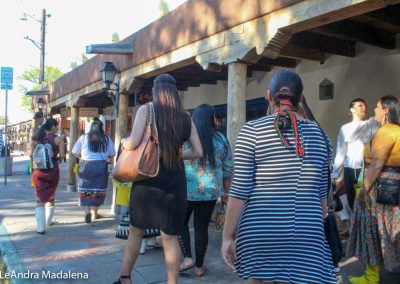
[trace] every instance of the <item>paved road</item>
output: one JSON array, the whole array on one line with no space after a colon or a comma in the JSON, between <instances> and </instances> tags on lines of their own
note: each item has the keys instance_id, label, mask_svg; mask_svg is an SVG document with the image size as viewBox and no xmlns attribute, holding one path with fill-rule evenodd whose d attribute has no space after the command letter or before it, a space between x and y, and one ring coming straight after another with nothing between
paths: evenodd
<instances>
[{"instance_id":1,"label":"paved road","mask_svg":"<svg viewBox=\"0 0 400 284\"><path fill-rule=\"evenodd\" d=\"M0 186L0 216L1 220L0 231L0 249L6 254L4 258L9 267L9 271L13 270L23 272L28 270L32 273L38 273L42 276L42 271L49 273L65 272L82 273L81 277L86 277L86 272L89 279L67 280L57 280L57 283L112 283L119 275L125 240L115 239L116 222L109 210L111 202L112 191L108 191L106 203L100 210L106 217L93 222L89 225L83 223L83 212L77 205L76 193L66 192L66 164L61 164L61 181L57 192L55 217L59 223L47 229L47 233L41 237L35 233L35 220L34 216L35 200L34 191L30 184L30 177L24 174L27 161L26 157L15 157L13 169L15 174L8 178L8 186L4 186L2 180ZM210 244L206 259L207 272L203 278L195 278L193 269L181 274L180 283L227 283L231 284L244 283L237 276L224 266L219 256L219 251L222 235L214 230L214 224L210 224ZM163 254L161 249L149 249L145 255L140 256L133 274L134 284L165 283L166 277L163 261ZM362 273L362 266L353 258L342 262L342 275ZM399 284L400 276L384 275L381 284ZM34 279L30 281L16 281L16 283L55 283L55 280Z\"/></svg>"}]
</instances>

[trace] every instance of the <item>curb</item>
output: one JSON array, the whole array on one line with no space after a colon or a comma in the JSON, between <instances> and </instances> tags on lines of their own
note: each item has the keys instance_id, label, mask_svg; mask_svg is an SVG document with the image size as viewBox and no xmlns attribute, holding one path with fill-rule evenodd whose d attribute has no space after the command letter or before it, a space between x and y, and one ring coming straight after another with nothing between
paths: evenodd
<instances>
[{"instance_id":1,"label":"curb","mask_svg":"<svg viewBox=\"0 0 400 284\"><path fill-rule=\"evenodd\" d=\"M2 258L3 264L6 268L6 271L2 271L3 277L5 272L10 272L12 271L16 273L26 273L27 271L21 260L17 251L11 239L8 235L6 228L2 224L2 220L0 217L0 261ZM23 279L9 279L9 284L29 284L33 283L29 280ZM3 279L0 279L0 282L2 282Z\"/></svg>"}]
</instances>

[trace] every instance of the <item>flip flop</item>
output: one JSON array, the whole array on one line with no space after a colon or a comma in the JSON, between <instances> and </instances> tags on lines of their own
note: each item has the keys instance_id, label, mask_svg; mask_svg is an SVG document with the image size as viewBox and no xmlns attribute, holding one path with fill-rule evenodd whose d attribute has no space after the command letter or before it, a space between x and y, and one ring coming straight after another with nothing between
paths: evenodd
<instances>
[{"instance_id":1,"label":"flip flop","mask_svg":"<svg viewBox=\"0 0 400 284\"><path fill-rule=\"evenodd\" d=\"M182 272L190 269L194 267L194 263L186 264L182 263L180 266L180 272Z\"/></svg>"}]
</instances>

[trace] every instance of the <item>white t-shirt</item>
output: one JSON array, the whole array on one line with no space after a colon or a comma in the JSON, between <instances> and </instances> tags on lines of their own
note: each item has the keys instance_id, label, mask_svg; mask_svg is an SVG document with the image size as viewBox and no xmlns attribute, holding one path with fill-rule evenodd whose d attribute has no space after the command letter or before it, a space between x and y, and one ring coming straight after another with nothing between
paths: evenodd
<instances>
[{"instance_id":1,"label":"white t-shirt","mask_svg":"<svg viewBox=\"0 0 400 284\"><path fill-rule=\"evenodd\" d=\"M369 142L373 135L379 127L379 123L375 121L374 117L364 121L353 121L342 126L339 132L337 140L336 157L335 156L334 167L331 176L334 179L339 177L341 170L345 167L356 169L360 169L362 167L363 159L364 144L369 143Z\"/></svg>"},{"instance_id":2,"label":"white t-shirt","mask_svg":"<svg viewBox=\"0 0 400 284\"><path fill-rule=\"evenodd\" d=\"M80 159L87 161L103 160L107 160L110 156L111 157L115 156L115 152L114 145L112 141L108 136L107 138L108 142L107 146L107 150L104 152L92 152L89 148L89 135L87 134L83 134L77 141L74 146L72 150L72 152L78 156L80 153Z\"/></svg>"}]
</instances>

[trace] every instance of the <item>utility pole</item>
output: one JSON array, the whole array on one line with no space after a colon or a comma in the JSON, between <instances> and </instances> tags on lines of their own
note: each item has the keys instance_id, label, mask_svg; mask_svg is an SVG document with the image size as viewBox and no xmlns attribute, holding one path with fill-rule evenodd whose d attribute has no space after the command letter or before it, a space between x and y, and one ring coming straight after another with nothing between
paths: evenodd
<instances>
[{"instance_id":1,"label":"utility pole","mask_svg":"<svg viewBox=\"0 0 400 284\"><path fill-rule=\"evenodd\" d=\"M45 64L45 37L46 21L46 17L47 17L45 9L42 9L42 17L40 23L41 21L41 32L40 51L40 69L39 84L41 84L44 82Z\"/></svg>"},{"instance_id":2,"label":"utility pole","mask_svg":"<svg viewBox=\"0 0 400 284\"><path fill-rule=\"evenodd\" d=\"M45 46L46 24L46 18L51 16L51 14L46 14L46 9L42 9L42 15L40 19L39 19L34 16L24 13L20 20L25 21L27 21L29 17L30 18L40 23L41 27L40 42L38 42L28 37L28 36L24 37L24 39L27 39L31 41L40 51L40 71L38 80L40 85L42 85L45 80Z\"/></svg>"}]
</instances>

